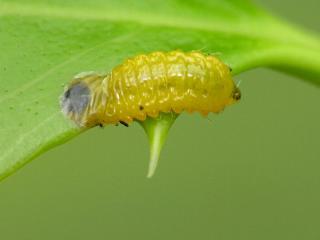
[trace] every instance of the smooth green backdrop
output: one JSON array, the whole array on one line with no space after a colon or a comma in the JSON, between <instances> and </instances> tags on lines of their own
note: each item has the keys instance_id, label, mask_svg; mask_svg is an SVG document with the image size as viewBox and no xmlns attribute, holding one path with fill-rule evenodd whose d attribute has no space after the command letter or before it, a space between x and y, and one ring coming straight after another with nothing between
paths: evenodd
<instances>
[{"instance_id":1,"label":"smooth green backdrop","mask_svg":"<svg viewBox=\"0 0 320 240\"><path fill-rule=\"evenodd\" d=\"M140 126L135 124L128 128L121 126L90 130L69 142L44 154L5 180L0 183L0 240L107 239L153 239L171 239L268 240L320 239L320 150L319 146L320 126L320 89L286 75L266 70L257 69L235 77L242 80L241 87L243 98L240 104L230 107L222 115L209 115L209 121L197 115L185 114L179 117L172 129L167 143L164 149L156 175L150 180L145 177L147 168L148 154L147 140ZM320 31L319 2L315 0L293 1L258 1L275 13L299 24Z\"/></svg>"}]
</instances>

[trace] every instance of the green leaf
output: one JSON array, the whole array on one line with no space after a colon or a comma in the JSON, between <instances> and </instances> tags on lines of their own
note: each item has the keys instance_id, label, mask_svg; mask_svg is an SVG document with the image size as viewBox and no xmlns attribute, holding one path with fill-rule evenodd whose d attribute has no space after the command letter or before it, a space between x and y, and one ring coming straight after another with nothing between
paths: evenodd
<instances>
[{"instance_id":1,"label":"green leaf","mask_svg":"<svg viewBox=\"0 0 320 240\"><path fill-rule=\"evenodd\" d=\"M195 50L216 54L220 59L233 68L235 74L257 67L264 66L281 70L299 76L316 85L320 85L320 44L318 35L301 30L273 17L247 0L175 0L147 1L125 0L121 1L93 0L89 1L83 0L0 0L0 131L0 179L5 177L44 151L77 135L82 131L62 115L59 105L59 99L64 87L76 73L90 70L107 72L128 57L157 50L167 51L177 49L186 51Z\"/></svg>"}]
</instances>

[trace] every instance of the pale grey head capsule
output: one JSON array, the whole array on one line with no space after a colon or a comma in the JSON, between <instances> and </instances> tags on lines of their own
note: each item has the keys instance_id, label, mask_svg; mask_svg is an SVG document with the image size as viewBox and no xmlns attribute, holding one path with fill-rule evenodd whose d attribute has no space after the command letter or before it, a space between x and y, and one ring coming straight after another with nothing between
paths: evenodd
<instances>
[{"instance_id":1,"label":"pale grey head capsule","mask_svg":"<svg viewBox=\"0 0 320 240\"><path fill-rule=\"evenodd\" d=\"M63 112L67 115L73 115L77 117L75 118L80 118L87 106L90 101L90 89L85 85L87 84L79 82L70 86L64 93L61 99L61 107Z\"/></svg>"}]
</instances>

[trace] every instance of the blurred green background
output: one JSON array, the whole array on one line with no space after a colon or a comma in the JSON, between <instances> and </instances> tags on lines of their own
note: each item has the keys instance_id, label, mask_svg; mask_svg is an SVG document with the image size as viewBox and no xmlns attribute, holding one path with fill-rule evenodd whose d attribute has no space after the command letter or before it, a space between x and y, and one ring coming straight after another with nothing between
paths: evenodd
<instances>
[{"instance_id":1,"label":"blurred green background","mask_svg":"<svg viewBox=\"0 0 320 240\"><path fill-rule=\"evenodd\" d=\"M286 75L268 70L257 69L235 77L242 80L241 87L243 98L241 103L229 108L221 115L210 115L208 121L198 115L182 114L172 128L155 176L150 180L146 178L148 159L148 142L141 127L134 123L130 128L109 126L103 129L92 129L67 143L44 154L7 179L0 183L0 239L11 240L66 239L211 239L227 240L236 239L282 239L320 239L320 150L319 145L320 127L320 89ZM301 25L320 31L318 11L320 4L317 0L294 1L260 0L259 3L275 13Z\"/></svg>"}]
</instances>

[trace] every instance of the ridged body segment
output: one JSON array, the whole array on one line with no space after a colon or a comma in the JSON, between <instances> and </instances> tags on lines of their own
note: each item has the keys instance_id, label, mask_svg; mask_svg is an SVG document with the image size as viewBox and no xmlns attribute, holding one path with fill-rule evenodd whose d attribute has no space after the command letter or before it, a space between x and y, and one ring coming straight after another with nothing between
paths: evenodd
<instances>
[{"instance_id":1,"label":"ridged body segment","mask_svg":"<svg viewBox=\"0 0 320 240\"><path fill-rule=\"evenodd\" d=\"M90 90L90 102L82 114L77 114L73 117L68 115L80 125L87 126L115 123L122 121L128 123L134 119L143 120L148 116L155 117L161 112L168 112L173 111L177 113L184 111L193 112L197 111L205 115L211 112L220 112L226 106L234 102L233 94L236 88L231 76L229 67L215 57L197 52L191 52L173 51L168 53L162 52L154 52L146 55L142 54L132 58L127 59L124 63L116 67L108 75L91 74L75 81L86 85Z\"/></svg>"}]
</instances>

